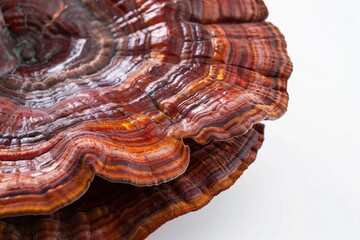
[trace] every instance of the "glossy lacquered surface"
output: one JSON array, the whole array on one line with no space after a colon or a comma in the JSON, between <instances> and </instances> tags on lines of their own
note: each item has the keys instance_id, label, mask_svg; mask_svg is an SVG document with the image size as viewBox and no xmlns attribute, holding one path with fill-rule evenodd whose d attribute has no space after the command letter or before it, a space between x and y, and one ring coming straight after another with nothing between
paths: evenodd
<instances>
[{"instance_id":1,"label":"glossy lacquered surface","mask_svg":"<svg viewBox=\"0 0 360 240\"><path fill-rule=\"evenodd\" d=\"M221 1L71 1L64 0L40 1L20 1L0 1L0 50L0 206L0 215L4 218L1 232L6 236L57 236L63 239L77 237L100 238L143 238L168 220L204 206L213 196L231 185L254 159L263 139L262 120L278 118L286 111L288 97L286 86L293 66L286 52L286 44L283 36L275 26L264 21L268 14L264 2L255 0ZM132 201L144 203L135 211L129 210ZM113 227L105 227L110 215L114 218ZM154 208L160 201L157 194L166 195L162 205ZM112 197L98 198L108 192L114 193ZM121 208L113 208L116 201L121 201ZM46 215L32 218L25 215ZM77 221L82 222L78 227L72 224Z\"/></svg>"}]
</instances>

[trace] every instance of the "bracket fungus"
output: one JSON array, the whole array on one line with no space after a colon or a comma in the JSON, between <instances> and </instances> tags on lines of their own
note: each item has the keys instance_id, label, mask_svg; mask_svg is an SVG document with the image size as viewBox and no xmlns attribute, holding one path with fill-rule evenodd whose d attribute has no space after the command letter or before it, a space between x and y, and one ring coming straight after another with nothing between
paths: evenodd
<instances>
[{"instance_id":1,"label":"bracket fungus","mask_svg":"<svg viewBox=\"0 0 360 240\"><path fill-rule=\"evenodd\" d=\"M284 37L274 25L265 21L268 13L262 0L25 0L0 0L0 239L143 239L167 221L204 206L217 194L231 186L254 159L263 141L263 126L260 122L267 119L277 119L285 112L288 100L286 89L287 81L292 71L292 64L287 54Z\"/></svg>"}]
</instances>

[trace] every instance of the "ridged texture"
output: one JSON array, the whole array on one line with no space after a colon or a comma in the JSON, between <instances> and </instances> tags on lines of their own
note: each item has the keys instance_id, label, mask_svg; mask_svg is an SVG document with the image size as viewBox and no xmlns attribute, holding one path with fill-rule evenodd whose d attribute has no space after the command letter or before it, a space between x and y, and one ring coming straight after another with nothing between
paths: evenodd
<instances>
[{"instance_id":1,"label":"ridged texture","mask_svg":"<svg viewBox=\"0 0 360 240\"><path fill-rule=\"evenodd\" d=\"M205 198L197 198L197 193L189 192L193 207L184 207L182 200L170 207L158 208L157 217L129 211L129 230L114 230L114 236L143 237L167 220L203 206L213 195L230 186L231 170L218 179L215 172L222 168L215 163L223 161L224 149L217 149L213 171L214 184L208 185L206 178L210 168L194 168L201 182L187 167L198 162L194 149L212 149L219 144L241 144L229 153L244 157L248 152L240 150L247 144L256 144L247 138L253 133L252 126L266 119L276 119L286 111L288 99L286 84L292 70L292 64L286 52L286 42L276 26L264 21L269 13L261 0L128 0L124 1L62 0L0 0L0 217L50 214L74 202L86 192L96 175L114 183L114 192L121 193L123 188L144 194L134 198L147 203L157 191L167 191L176 201L176 190L183 191L187 186L181 179L185 178L207 193ZM64 238L77 235L71 231L70 223L39 224L40 229L54 228L54 234L64 234ZM106 222L113 209L104 215L89 207L87 215L75 215L91 222L92 216ZM154 226L142 230L135 222ZM175 179L185 186L177 187L170 181ZM99 206L111 204L99 201ZM97 239L94 232L88 236ZM113 233L107 232L110 240Z\"/></svg>"},{"instance_id":2,"label":"ridged texture","mask_svg":"<svg viewBox=\"0 0 360 240\"><path fill-rule=\"evenodd\" d=\"M206 145L201 145L194 142L187 142L192 150L191 162L186 172L175 180L155 187L143 188L122 184L110 183L100 179L95 179L87 193L75 203L48 216L38 217L21 217L4 219L4 223L0 223L0 239L110 239L143 239L165 222L185 213L199 209L210 201L215 195L231 186L242 173L254 160L263 140L263 125L257 125L246 134L227 141L213 141Z\"/></svg>"}]
</instances>

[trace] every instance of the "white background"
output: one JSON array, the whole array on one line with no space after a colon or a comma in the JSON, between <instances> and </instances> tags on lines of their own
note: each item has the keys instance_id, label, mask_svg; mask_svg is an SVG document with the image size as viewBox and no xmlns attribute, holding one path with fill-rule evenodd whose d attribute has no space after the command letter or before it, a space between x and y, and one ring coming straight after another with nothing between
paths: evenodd
<instances>
[{"instance_id":1,"label":"white background","mask_svg":"<svg viewBox=\"0 0 360 240\"><path fill-rule=\"evenodd\" d=\"M165 224L147 239L154 240L258 240L301 240L360 239L360 89L360 0L265 0L270 13L268 20L280 28L288 43L288 51L294 65L294 71L289 81L288 89L290 96L288 112L279 120L272 122L266 122L265 141L256 160L233 187L214 198L212 202L199 211L180 217Z\"/></svg>"}]
</instances>

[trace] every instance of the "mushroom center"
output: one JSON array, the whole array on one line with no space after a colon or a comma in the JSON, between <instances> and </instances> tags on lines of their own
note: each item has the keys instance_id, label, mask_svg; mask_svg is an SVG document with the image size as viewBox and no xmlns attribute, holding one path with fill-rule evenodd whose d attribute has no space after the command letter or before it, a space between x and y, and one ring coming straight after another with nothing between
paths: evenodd
<instances>
[{"instance_id":1,"label":"mushroom center","mask_svg":"<svg viewBox=\"0 0 360 240\"><path fill-rule=\"evenodd\" d=\"M50 5L46 7L44 1L28 1L13 5L10 3L2 0L1 5L2 14L4 24L2 31L5 31L8 38L8 53L13 53L17 60L17 67L20 72L29 72L29 68L38 67L46 64L51 61L58 61L62 58L66 57L66 53L69 53L71 42L72 31L64 25L61 15L67 7L62 1L51 1Z\"/></svg>"},{"instance_id":2,"label":"mushroom center","mask_svg":"<svg viewBox=\"0 0 360 240\"><path fill-rule=\"evenodd\" d=\"M19 73L28 73L32 71L30 70L35 70L58 64L66 59L70 51L72 39L64 34L58 34L55 36L46 35L36 32L28 31L22 35L14 37L13 41L14 43L12 49L18 61L19 69Z\"/></svg>"},{"instance_id":3,"label":"mushroom center","mask_svg":"<svg viewBox=\"0 0 360 240\"><path fill-rule=\"evenodd\" d=\"M35 77L32 81L42 81L48 78L49 74L60 74L64 72L66 67L90 54L99 50L99 39L104 35L96 28L106 29L91 13L85 4L80 1L58 0L32 0L15 2L0 0L0 36L6 41L0 41L0 47L6 50L0 55L12 55L17 61L12 72L26 78ZM8 59L8 56L0 56L2 59Z\"/></svg>"},{"instance_id":4,"label":"mushroom center","mask_svg":"<svg viewBox=\"0 0 360 240\"><path fill-rule=\"evenodd\" d=\"M61 84L68 79L81 79L78 81L87 81L82 79L104 67L110 61L111 55L115 48L115 44L110 30L100 17L94 14L85 2L73 0L22 0L14 1L0 0L0 61L8 63L0 65L0 86L13 92L17 91L21 93L20 98L27 97L19 102L33 106L32 99L44 98L42 91ZM58 88L57 92L67 92ZM35 94L22 95L32 92ZM49 98L44 91L45 98Z\"/></svg>"},{"instance_id":5,"label":"mushroom center","mask_svg":"<svg viewBox=\"0 0 360 240\"><path fill-rule=\"evenodd\" d=\"M49 107L68 97L73 96L83 88L93 89L105 85L109 86L121 80L113 77L113 68L119 69L116 64L122 58L121 54L116 55L118 42L114 35L113 29L108 23L115 20L92 11L94 1L66 0L20 0L14 1L0 0L0 63L0 87L6 96L22 105L33 108L44 108ZM53 89L53 93L49 95L49 89ZM118 57L114 61L114 56Z\"/></svg>"},{"instance_id":6,"label":"mushroom center","mask_svg":"<svg viewBox=\"0 0 360 240\"><path fill-rule=\"evenodd\" d=\"M38 59L35 58L36 52L35 46L31 44L28 43L30 42L21 42L17 44L16 47L15 51L18 50L18 51L17 55L21 63L29 63L34 62Z\"/></svg>"}]
</instances>

